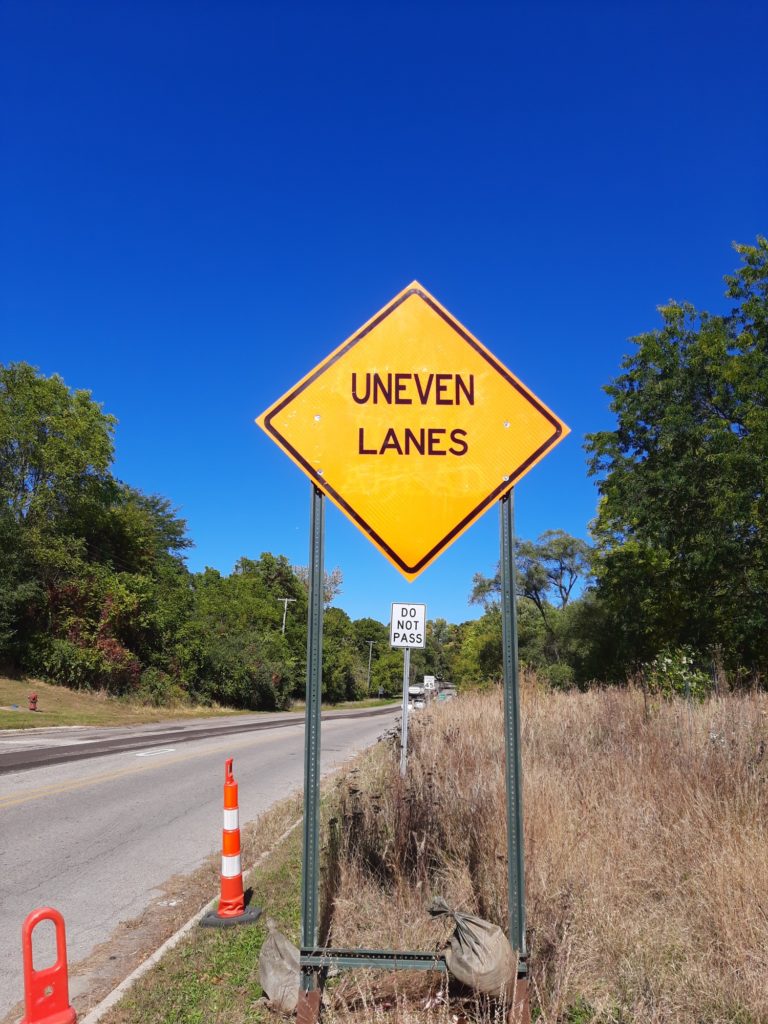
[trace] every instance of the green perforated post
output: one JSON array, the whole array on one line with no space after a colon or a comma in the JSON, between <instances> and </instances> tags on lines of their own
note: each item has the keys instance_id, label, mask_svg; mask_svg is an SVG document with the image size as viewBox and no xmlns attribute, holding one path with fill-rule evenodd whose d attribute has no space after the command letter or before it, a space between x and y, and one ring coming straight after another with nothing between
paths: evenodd
<instances>
[{"instance_id":1,"label":"green perforated post","mask_svg":"<svg viewBox=\"0 0 768 1024\"><path fill-rule=\"evenodd\" d=\"M508 860L509 940L519 955L524 966L526 956L523 825L518 659L514 517L513 492L509 491L500 501L501 540L500 549L500 567L502 598L502 623L504 686Z\"/></svg>"},{"instance_id":2,"label":"green perforated post","mask_svg":"<svg viewBox=\"0 0 768 1024\"><path fill-rule=\"evenodd\" d=\"M324 509L322 492L313 483L312 488L310 526L309 588L305 731L304 814L303 829L301 941L303 947L315 947L317 942L319 884L320 771L322 652L323 615ZM313 971L302 971L302 988L306 991L314 986Z\"/></svg>"}]
</instances>

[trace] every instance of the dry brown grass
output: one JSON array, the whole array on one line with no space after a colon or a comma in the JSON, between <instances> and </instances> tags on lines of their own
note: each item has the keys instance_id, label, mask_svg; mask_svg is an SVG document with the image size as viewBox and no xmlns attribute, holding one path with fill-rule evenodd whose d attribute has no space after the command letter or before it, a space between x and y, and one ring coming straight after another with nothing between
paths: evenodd
<instances>
[{"instance_id":1,"label":"dry brown grass","mask_svg":"<svg viewBox=\"0 0 768 1024\"><path fill-rule=\"evenodd\" d=\"M767 1024L768 1012L768 701L765 695L729 695L692 708L683 702L648 704L636 689L558 695L544 691L528 678L522 700L527 909L534 1002L544 1023L630 1022L644 1024ZM506 843L502 706L499 693L468 696L413 717L408 780L400 782L395 750L381 750L338 788L336 847L329 850L328 886L336 897L330 937L333 944L430 950L443 942L447 928L430 920L425 910L433 896L506 925ZM413 999L436 983L413 972L361 982L360 975L343 977L339 990L340 1000L372 999L393 986Z\"/></svg>"}]
</instances>

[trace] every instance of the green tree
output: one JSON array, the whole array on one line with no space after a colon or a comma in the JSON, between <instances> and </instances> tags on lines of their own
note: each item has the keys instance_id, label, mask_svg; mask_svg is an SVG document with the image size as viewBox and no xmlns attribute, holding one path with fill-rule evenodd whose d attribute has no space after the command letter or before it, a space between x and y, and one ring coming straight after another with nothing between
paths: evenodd
<instances>
[{"instance_id":1,"label":"green tree","mask_svg":"<svg viewBox=\"0 0 768 1024\"><path fill-rule=\"evenodd\" d=\"M302 587L292 574L289 563L283 557L264 553L259 560L241 559L228 577L210 568L192 578L193 599L190 615L179 631L174 651L179 673L188 690L197 699L256 709L287 707L300 686L302 665L297 656L288 627L282 632L282 608L276 596L295 586L299 602Z\"/></svg>"},{"instance_id":2,"label":"green tree","mask_svg":"<svg viewBox=\"0 0 768 1024\"><path fill-rule=\"evenodd\" d=\"M59 376L45 378L26 362L0 366L0 502L17 522L35 523L41 529L77 513L83 505L98 497L101 487L108 479L108 469L112 460L115 419L105 414L86 391L71 392Z\"/></svg>"},{"instance_id":3,"label":"green tree","mask_svg":"<svg viewBox=\"0 0 768 1024\"><path fill-rule=\"evenodd\" d=\"M349 615L339 608L330 608L325 611L323 630L323 698L331 703L357 699L364 696L367 671L367 651L365 661L356 640L355 630Z\"/></svg>"},{"instance_id":4,"label":"green tree","mask_svg":"<svg viewBox=\"0 0 768 1024\"><path fill-rule=\"evenodd\" d=\"M57 375L47 379L25 362L0 366L0 656L12 664L22 661L30 638L40 625L48 625L47 604L48 589L69 578L82 559L85 543L73 526L98 508L110 479L108 469L112 459L114 419L104 414L86 391L71 392Z\"/></svg>"},{"instance_id":5,"label":"green tree","mask_svg":"<svg viewBox=\"0 0 768 1024\"><path fill-rule=\"evenodd\" d=\"M590 576L591 548L586 542L559 529L545 531L536 542L518 539L515 546L516 564L516 583L518 599L527 599L538 611L544 631L547 649L545 661L558 663L568 658L563 649L563 624L567 618L562 613L571 600L575 586L579 581L587 582ZM501 589L500 571L498 565L494 577L486 577L479 573L474 576L470 603L480 603L487 608L499 600ZM528 620L519 606L518 610L519 628L522 637Z\"/></svg>"},{"instance_id":6,"label":"green tree","mask_svg":"<svg viewBox=\"0 0 768 1024\"><path fill-rule=\"evenodd\" d=\"M59 376L45 378L29 365L21 363L0 367L0 658L69 685L103 687L118 693L136 689L144 665L162 663L171 637L185 614L189 577L181 554L189 544L185 525L164 497L145 495L115 479L110 471L115 421L84 391L70 391Z\"/></svg>"},{"instance_id":7,"label":"green tree","mask_svg":"<svg viewBox=\"0 0 768 1024\"><path fill-rule=\"evenodd\" d=\"M465 624L462 633L462 643L454 664L454 682L462 688L481 686L501 682L503 678L503 660L501 611L498 603L490 603L480 618Z\"/></svg>"},{"instance_id":8,"label":"green tree","mask_svg":"<svg viewBox=\"0 0 768 1024\"><path fill-rule=\"evenodd\" d=\"M389 633L386 625L370 617L364 617L353 622L354 641L358 654L364 661L366 673L365 677L366 681L364 697L378 696L378 687L374 684L374 680L377 663L387 650L389 645ZM368 667L370 663L371 677L369 682L368 675Z\"/></svg>"},{"instance_id":9,"label":"green tree","mask_svg":"<svg viewBox=\"0 0 768 1024\"><path fill-rule=\"evenodd\" d=\"M436 677L440 681L451 681L453 677L453 668L461 646L461 641L459 627L442 618L427 621L425 656L428 672Z\"/></svg>"},{"instance_id":10,"label":"green tree","mask_svg":"<svg viewBox=\"0 0 768 1024\"><path fill-rule=\"evenodd\" d=\"M372 693L376 694L380 692L387 697L396 696L402 692L403 676L403 650L389 648L388 636L386 646L372 666L371 687Z\"/></svg>"},{"instance_id":11,"label":"green tree","mask_svg":"<svg viewBox=\"0 0 768 1024\"><path fill-rule=\"evenodd\" d=\"M638 663L649 662L664 648L689 646L701 654L719 647L728 664L764 673L768 670L768 559L766 466L768 462L768 240L759 236L756 245L735 245L744 265L727 280L727 295L737 303L726 315L712 315L676 301L660 308L664 326L633 339L637 350L622 361L622 372L607 388L617 427L587 436L590 472L598 478L600 499L594 532L599 549L595 567L602 617L609 623L614 642L607 654L607 670L618 675Z\"/></svg>"}]
</instances>

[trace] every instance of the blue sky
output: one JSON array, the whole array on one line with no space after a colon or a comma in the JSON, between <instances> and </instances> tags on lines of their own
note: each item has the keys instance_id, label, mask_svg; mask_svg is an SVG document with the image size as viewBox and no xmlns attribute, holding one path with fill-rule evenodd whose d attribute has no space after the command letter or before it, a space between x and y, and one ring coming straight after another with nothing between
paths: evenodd
<instances>
[{"instance_id":1,"label":"blue sky","mask_svg":"<svg viewBox=\"0 0 768 1024\"><path fill-rule=\"evenodd\" d=\"M729 244L768 231L768 7L763 3L322 3L51 3L5 0L0 27L2 76L2 289L0 361L25 360L84 389L118 418L116 473L136 487L168 496L187 520L195 545L188 564L230 571L238 556L270 551L307 563L309 483L252 420L414 278L423 284L572 429L571 435L523 479L516 491L517 531L528 538L554 527L585 537L597 502L582 448L584 434L613 423L601 387L616 375L630 336L658 325L657 306L673 296L712 310L724 308L722 276L738 264ZM352 615L387 619L391 601L425 601L430 615L461 621L478 613L466 604L474 571L492 572L498 556L498 515L491 510L410 585L344 517L328 505L326 564L343 568L342 606Z\"/></svg>"}]
</instances>

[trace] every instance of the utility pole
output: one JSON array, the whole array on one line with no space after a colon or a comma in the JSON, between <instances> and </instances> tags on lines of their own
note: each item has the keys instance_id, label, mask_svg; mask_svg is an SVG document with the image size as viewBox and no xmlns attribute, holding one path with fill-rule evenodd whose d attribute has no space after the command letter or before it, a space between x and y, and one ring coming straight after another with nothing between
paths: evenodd
<instances>
[{"instance_id":1,"label":"utility pole","mask_svg":"<svg viewBox=\"0 0 768 1024\"><path fill-rule=\"evenodd\" d=\"M368 664L367 677L366 696L370 696L370 686L371 668L372 652L372 648L375 642L376 641L368 640L364 641L369 645L369 653Z\"/></svg>"},{"instance_id":2,"label":"utility pole","mask_svg":"<svg viewBox=\"0 0 768 1024\"><path fill-rule=\"evenodd\" d=\"M297 599L288 598L286 597L282 597L277 599L279 601L283 601L284 607L282 622L282 629L281 631L284 636L285 631L287 611L287 604L293 602Z\"/></svg>"}]
</instances>

